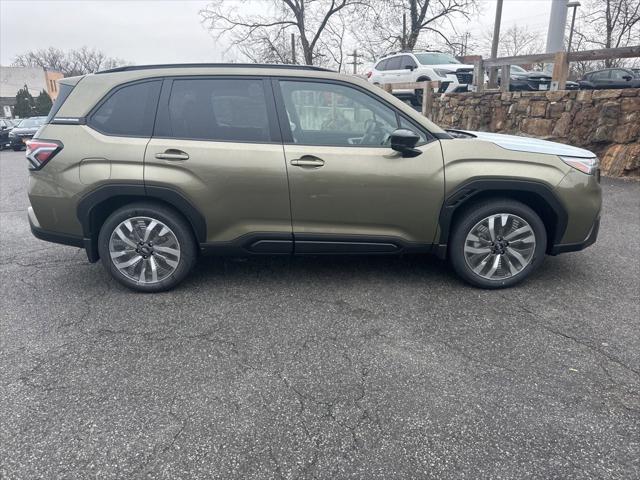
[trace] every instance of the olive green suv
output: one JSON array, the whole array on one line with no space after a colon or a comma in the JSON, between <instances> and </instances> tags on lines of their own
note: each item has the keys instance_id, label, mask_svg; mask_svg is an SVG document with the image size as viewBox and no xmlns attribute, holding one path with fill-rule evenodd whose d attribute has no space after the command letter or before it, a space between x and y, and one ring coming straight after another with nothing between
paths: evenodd
<instances>
[{"instance_id":1,"label":"olive green suv","mask_svg":"<svg viewBox=\"0 0 640 480\"><path fill-rule=\"evenodd\" d=\"M125 67L60 81L60 93L44 126L28 144L27 156L30 171L28 216L33 234L40 239L84 248L91 263L100 259L113 277L134 290L153 292L172 288L185 278L202 252L220 255L365 254L433 253L449 260L457 273L470 284L486 288L509 287L529 276L542 262L544 255L580 250L594 243L598 232L601 203L598 160L593 153L570 146L522 137L463 131L445 131L386 92L364 80L314 67L266 65L212 64Z\"/></svg>"}]
</instances>

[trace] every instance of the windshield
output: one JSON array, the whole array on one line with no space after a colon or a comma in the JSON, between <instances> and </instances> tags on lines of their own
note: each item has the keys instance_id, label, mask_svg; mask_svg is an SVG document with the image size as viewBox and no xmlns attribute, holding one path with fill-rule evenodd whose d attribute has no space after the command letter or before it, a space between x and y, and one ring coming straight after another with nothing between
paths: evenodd
<instances>
[{"instance_id":1,"label":"windshield","mask_svg":"<svg viewBox=\"0 0 640 480\"><path fill-rule=\"evenodd\" d=\"M414 55L422 65L431 65L454 64L459 64L460 62L453 56L449 54L445 53L432 52L430 53L414 53Z\"/></svg>"},{"instance_id":2,"label":"windshield","mask_svg":"<svg viewBox=\"0 0 640 480\"><path fill-rule=\"evenodd\" d=\"M512 73L526 73L526 70L521 67L513 65L510 68Z\"/></svg>"},{"instance_id":3,"label":"windshield","mask_svg":"<svg viewBox=\"0 0 640 480\"><path fill-rule=\"evenodd\" d=\"M42 126L46 117L32 117L34 118L23 119L17 126L20 128L28 128L37 127Z\"/></svg>"}]
</instances>

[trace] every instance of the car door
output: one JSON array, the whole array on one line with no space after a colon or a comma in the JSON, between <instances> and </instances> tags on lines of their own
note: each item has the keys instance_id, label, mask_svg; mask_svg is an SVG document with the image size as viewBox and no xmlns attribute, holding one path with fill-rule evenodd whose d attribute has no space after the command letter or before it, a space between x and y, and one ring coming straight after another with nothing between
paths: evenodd
<instances>
[{"instance_id":1,"label":"car door","mask_svg":"<svg viewBox=\"0 0 640 480\"><path fill-rule=\"evenodd\" d=\"M401 75L401 58L402 57L398 56L388 58L385 67L385 83L399 83Z\"/></svg>"},{"instance_id":2,"label":"car door","mask_svg":"<svg viewBox=\"0 0 640 480\"><path fill-rule=\"evenodd\" d=\"M376 78L374 78L373 83L383 84L387 82L387 78L386 65L389 61L385 59L378 62L378 63L375 70L376 70Z\"/></svg>"},{"instance_id":3,"label":"car door","mask_svg":"<svg viewBox=\"0 0 640 480\"><path fill-rule=\"evenodd\" d=\"M590 79L596 89L605 89L610 88L611 82L610 75L612 70L603 70L598 72L594 72L591 76Z\"/></svg>"},{"instance_id":4,"label":"car door","mask_svg":"<svg viewBox=\"0 0 640 480\"><path fill-rule=\"evenodd\" d=\"M415 77L414 70L417 66L416 62L408 55L401 56L400 65L401 70L400 72L399 81L404 83L408 83L413 82Z\"/></svg>"},{"instance_id":5,"label":"car door","mask_svg":"<svg viewBox=\"0 0 640 480\"><path fill-rule=\"evenodd\" d=\"M179 77L166 79L163 85L153 137L149 142L145 155L144 178L146 188L166 188L176 190L206 219L206 240L210 247L237 247L266 252L274 248L276 253L291 252L292 242L289 197L286 168L270 82L258 77Z\"/></svg>"},{"instance_id":6,"label":"car door","mask_svg":"<svg viewBox=\"0 0 640 480\"><path fill-rule=\"evenodd\" d=\"M631 81L633 78L633 74L629 71L622 69L611 69L611 83L610 88L628 88L632 85Z\"/></svg>"},{"instance_id":7,"label":"car door","mask_svg":"<svg viewBox=\"0 0 640 480\"><path fill-rule=\"evenodd\" d=\"M290 189L295 249L296 253L325 252L392 252L404 248L428 248L435 239L438 216L443 198L443 160L439 142L372 92L352 84L325 80L279 79L274 86L283 135ZM413 157L403 157L388 146L388 135L399 126L421 132L420 155Z\"/></svg>"}]
</instances>

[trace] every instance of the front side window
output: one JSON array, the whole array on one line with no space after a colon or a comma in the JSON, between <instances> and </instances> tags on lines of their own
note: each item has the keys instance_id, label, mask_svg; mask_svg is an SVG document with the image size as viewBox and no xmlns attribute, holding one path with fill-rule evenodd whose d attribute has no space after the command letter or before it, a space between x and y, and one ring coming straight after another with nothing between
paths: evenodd
<instances>
[{"instance_id":1,"label":"front side window","mask_svg":"<svg viewBox=\"0 0 640 480\"><path fill-rule=\"evenodd\" d=\"M417 66L416 62L415 62L411 56L407 55L406 55L402 57L402 68L408 68L406 67L416 68Z\"/></svg>"},{"instance_id":2,"label":"front side window","mask_svg":"<svg viewBox=\"0 0 640 480\"><path fill-rule=\"evenodd\" d=\"M366 146L379 146L388 145L389 135L399 126L395 111L380 101L357 89L338 84L300 81L280 81L281 89L294 143L316 145L341 146L355 145Z\"/></svg>"},{"instance_id":3,"label":"front side window","mask_svg":"<svg viewBox=\"0 0 640 480\"><path fill-rule=\"evenodd\" d=\"M614 80L626 80L625 76L626 77L633 77L630 72L620 69L614 69L616 70L612 70L611 78Z\"/></svg>"},{"instance_id":4,"label":"front side window","mask_svg":"<svg viewBox=\"0 0 640 480\"><path fill-rule=\"evenodd\" d=\"M175 138L247 142L270 142L271 136L264 87L261 79L205 79L194 79L174 80L171 91L168 112L168 135Z\"/></svg>"},{"instance_id":5,"label":"front side window","mask_svg":"<svg viewBox=\"0 0 640 480\"><path fill-rule=\"evenodd\" d=\"M90 117L88 124L97 130L108 135L125 136L150 137L152 133L158 98L162 82L158 80L124 86L113 93L104 101Z\"/></svg>"}]
</instances>

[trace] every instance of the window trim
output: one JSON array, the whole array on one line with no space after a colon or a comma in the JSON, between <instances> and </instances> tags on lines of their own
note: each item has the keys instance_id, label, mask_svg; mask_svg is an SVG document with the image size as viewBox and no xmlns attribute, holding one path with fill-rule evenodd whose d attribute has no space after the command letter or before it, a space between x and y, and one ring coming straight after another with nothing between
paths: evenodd
<instances>
[{"instance_id":1,"label":"window trim","mask_svg":"<svg viewBox=\"0 0 640 480\"><path fill-rule=\"evenodd\" d=\"M136 138L151 138L155 125L157 116L159 100L162 92L163 78L161 77L152 77L119 84L114 87L105 94L100 101L95 104L88 114L83 117L85 121L80 124L84 124L103 135L113 137ZM102 130L92 123L93 116L102 106L106 102L121 89L134 85L154 82L160 83L160 89L156 97L152 126L150 135L141 135L117 134L106 132Z\"/></svg>"},{"instance_id":2,"label":"window trim","mask_svg":"<svg viewBox=\"0 0 640 480\"><path fill-rule=\"evenodd\" d=\"M437 137L427 129L417 123L385 99L372 93L359 85L348 82L332 79L325 79L298 77L292 77L279 76L271 78L275 99L275 103L282 135L282 145L310 146L331 147L360 148L371 148L390 149L390 146L380 145L353 145L349 144L343 145L311 143L298 143L294 141L286 111L286 107L279 82L282 81L293 81L315 83L329 83L355 89L382 103L393 111L396 117L396 122L399 128L401 118L412 125L425 136L426 142L417 146L422 146L427 145L437 140Z\"/></svg>"},{"instance_id":3,"label":"window trim","mask_svg":"<svg viewBox=\"0 0 640 480\"><path fill-rule=\"evenodd\" d=\"M151 137L155 139L183 140L216 143L272 144L282 144L282 138L276 111L275 101L272 88L270 84L269 77L261 75L175 75L162 77L163 83L159 98L158 106L155 119L153 132ZM231 80L245 80L262 81L267 113L269 125L269 132L270 140L266 141L255 141L195 138L176 136L165 134L171 131L170 127L169 104L173 83L178 80L218 80L216 79Z\"/></svg>"}]
</instances>

